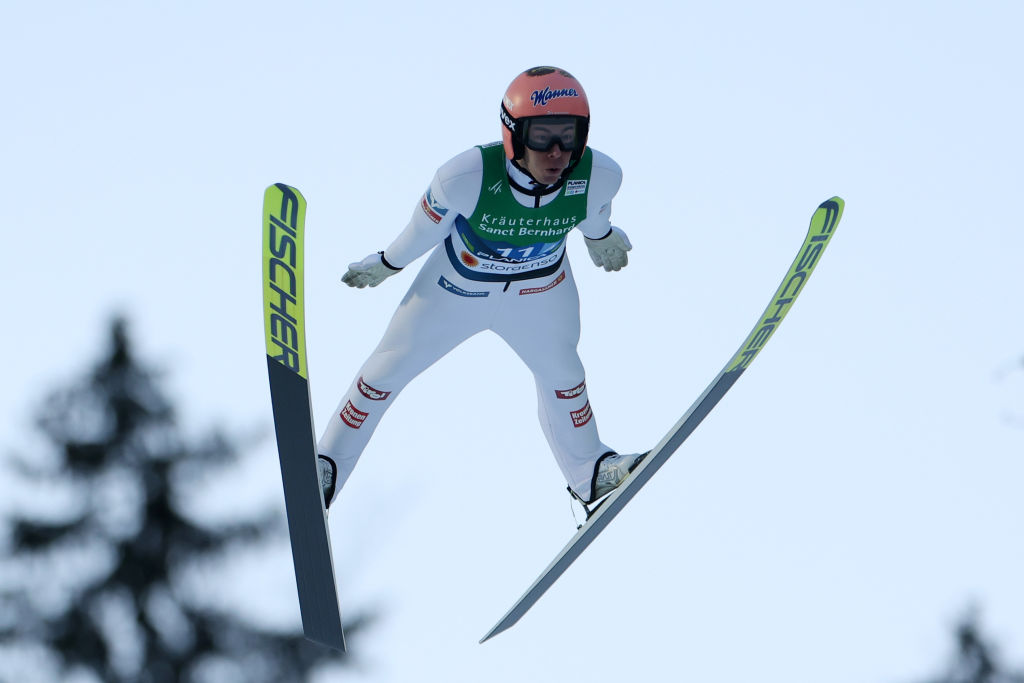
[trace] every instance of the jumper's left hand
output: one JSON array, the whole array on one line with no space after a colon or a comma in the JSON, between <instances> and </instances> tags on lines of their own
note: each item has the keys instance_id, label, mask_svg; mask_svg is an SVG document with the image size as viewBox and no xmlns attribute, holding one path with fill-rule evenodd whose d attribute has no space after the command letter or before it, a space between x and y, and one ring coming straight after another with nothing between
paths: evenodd
<instances>
[{"instance_id":1,"label":"jumper's left hand","mask_svg":"<svg viewBox=\"0 0 1024 683\"><path fill-rule=\"evenodd\" d=\"M627 252L633 248L627 236L620 228L613 226L608 235L600 239L585 238L586 245L595 266L602 267L607 271L617 271L629 264Z\"/></svg>"}]
</instances>

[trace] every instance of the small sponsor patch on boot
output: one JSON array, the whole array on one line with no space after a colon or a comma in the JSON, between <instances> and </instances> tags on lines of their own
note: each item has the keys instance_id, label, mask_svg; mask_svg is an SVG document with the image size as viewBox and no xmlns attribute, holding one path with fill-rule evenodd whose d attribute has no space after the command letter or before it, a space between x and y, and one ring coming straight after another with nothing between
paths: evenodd
<instances>
[{"instance_id":1,"label":"small sponsor patch on boot","mask_svg":"<svg viewBox=\"0 0 1024 683\"><path fill-rule=\"evenodd\" d=\"M361 376L358 381L358 389L363 396L371 400L380 401L386 400L391 394L390 392L381 391L372 387L366 383Z\"/></svg>"},{"instance_id":2,"label":"small sponsor patch on boot","mask_svg":"<svg viewBox=\"0 0 1024 683\"><path fill-rule=\"evenodd\" d=\"M577 411L571 411L570 414L574 427L579 428L584 426L592 419L593 415L591 407L588 400L584 407Z\"/></svg>"},{"instance_id":3,"label":"small sponsor patch on boot","mask_svg":"<svg viewBox=\"0 0 1024 683\"><path fill-rule=\"evenodd\" d=\"M348 426L354 429L359 429L368 417L368 413L359 410L349 401L341 412L340 417Z\"/></svg>"},{"instance_id":4,"label":"small sponsor patch on boot","mask_svg":"<svg viewBox=\"0 0 1024 683\"><path fill-rule=\"evenodd\" d=\"M577 386L571 389L563 390L555 390L556 399L571 399L576 398L583 394L586 390L585 380Z\"/></svg>"}]
</instances>

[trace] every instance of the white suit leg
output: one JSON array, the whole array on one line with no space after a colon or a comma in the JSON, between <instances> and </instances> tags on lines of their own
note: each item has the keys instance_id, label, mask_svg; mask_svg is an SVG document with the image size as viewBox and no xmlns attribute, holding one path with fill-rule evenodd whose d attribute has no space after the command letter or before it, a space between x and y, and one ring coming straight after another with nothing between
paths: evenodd
<instances>
[{"instance_id":1,"label":"white suit leg","mask_svg":"<svg viewBox=\"0 0 1024 683\"><path fill-rule=\"evenodd\" d=\"M380 343L362 367L332 416L318 444L319 453L333 458L338 465L338 492L343 487L384 414L401 391L411 380L468 338L486 328L489 308L485 300L475 301L452 295L437 284L445 269L446 257L442 249L434 252L422 269L395 313Z\"/></svg>"},{"instance_id":2,"label":"white suit leg","mask_svg":"<svg viewBox=\"0 0 1024 683\"><path fill-rule=\"evenodd\" d=\"M558 464L570 487L584 498L589 499L594 465L598 458L610 450L600 439L597 426L586 390L585 371L577 352L580 331L578 294L567 261L563 272L539 282L514 283L516 294L509 292L500 320L494 329L515 351L534 374L538 396L538 412L541 426Z\"/></svg>"}]
</instances>

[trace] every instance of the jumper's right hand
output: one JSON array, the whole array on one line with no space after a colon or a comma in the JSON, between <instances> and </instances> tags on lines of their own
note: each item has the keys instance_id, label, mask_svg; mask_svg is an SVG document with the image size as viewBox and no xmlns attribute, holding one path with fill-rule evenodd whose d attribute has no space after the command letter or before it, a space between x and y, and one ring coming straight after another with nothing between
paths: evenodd
<instances>
[{"instance_id":1,"label":"jumper's right hand","mask_svg":"<svg viewBox=\"0 0 1024 683\"><path fill-rule=\"evenodd\" d=\"M361 261L349 265L349 269L341 278L344 283L351 287L361 288L368 287L375 287L389 277L399 272L402 268L396 268L386 263L383 257L383 251L370 255Z\"/></svg>"}]
</instances>

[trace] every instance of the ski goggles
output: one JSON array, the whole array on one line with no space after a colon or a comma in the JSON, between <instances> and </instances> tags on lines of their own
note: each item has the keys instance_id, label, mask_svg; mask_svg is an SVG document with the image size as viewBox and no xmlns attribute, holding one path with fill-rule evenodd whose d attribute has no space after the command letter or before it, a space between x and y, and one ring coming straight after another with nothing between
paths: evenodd
<instances>
[{"instance_id":1,"label":"ski goggles","mask_svg":"<svg viewBox=\"0 0 1024 683\"><path fill-rule=\"evenodd\" d=\"M545 116L526 119L523 123L523 142L527 148L536 151L546 152L553 148L555 144L559 145L563 151L572 152L585 145L585 135L581 133L581 118L574 116Z\"/></svg>"}]
</instances>

